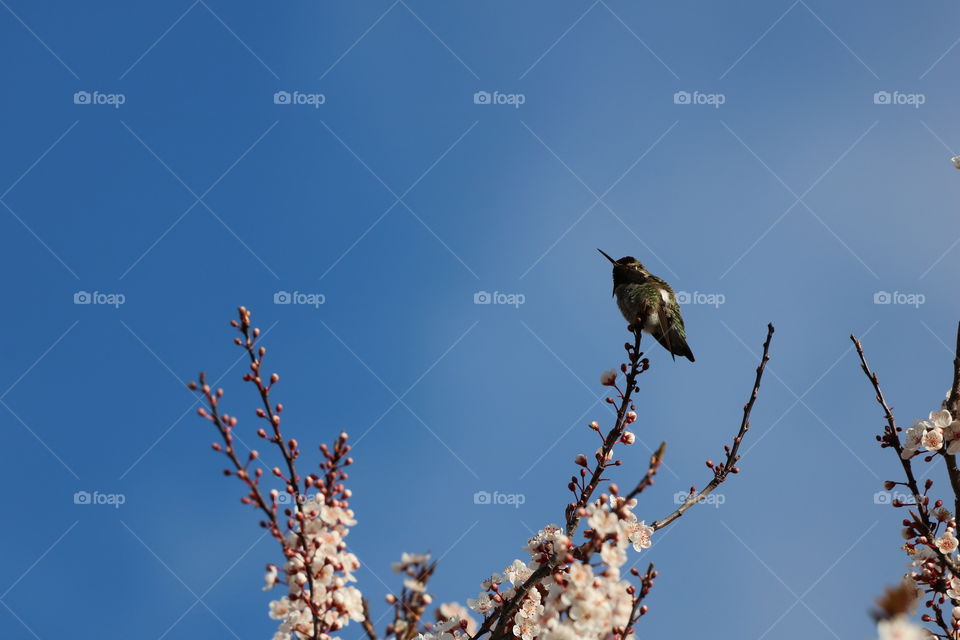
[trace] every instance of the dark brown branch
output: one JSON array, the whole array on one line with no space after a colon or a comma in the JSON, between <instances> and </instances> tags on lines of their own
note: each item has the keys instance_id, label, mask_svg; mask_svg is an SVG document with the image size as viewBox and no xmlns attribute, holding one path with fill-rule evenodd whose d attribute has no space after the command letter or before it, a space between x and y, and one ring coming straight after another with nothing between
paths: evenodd
<instances>
[{"instance_id":1,"label":"dark brown branch","mask_svg":"<svg viewBox=\"0 0 960 640\"><path fill-rule=\"evenodd\" d=\"M246 374L245 378L256 386L264 407L263 412L258 414L269 422L272 428L274 442L284 458L289 476L286 480L292 493L298 525L295 530L303 555L304 565L309 568L312 564L315 550L309 548L302 526L306 520L300 483L300 478L296 471L295 460L298 454L295 441L285 442L280 430L280 416L281 404L274 407L271 403L269 395L271 388L277 381L276 374L272 375L268 384L264 384L261 376L262 359L265 354L265 348L254 349L260 333L259 329L250 327L251 313L246 307L240 306L238 310L239 322L234 324L244 339L237 338L235 342L245 349L251 362L251 373ZM310 596L304 599L311 611L315 637L319 637L321 624L320 613L317 606L313 601L314 585L312 570L308 569L306 575Z\"/></svg>"},{"instance_id":2,"label":"dark brown branch","mask_svg":"<svg viewBox=\"0 0 960 640\"><path fill-rule=\"evenodd\" d=\"M634 344L626 343L625 348L628 354L629 365L626 374L625 388L621 393L621 400L618 407L614 425L605 437L599 453L596 458L596 467L585 484L581 485L577 501L567 505L565 513L566 534L571 537L578 528L581 517L581 511L585 508L596 489L603 480L603 472L613 464L608 459L614 447L623 435L627 425L626 416L631 407L632 394L637 390L636 379L641 373L649 368L649 363L639 350L642 332L630 329L634 336ZM548 562L537 568L522 585L517 587L513 596L488 616L469 640L474 640L493 630L490 640L498 640L507 637L507 626L519 604L530 590L534 588L552 572L555 567ZM558 566L561 559L557 559Z\"/></svg>"},{"instance_id":3,"label":"dark brown branch","mask_svg":"<svg viewBox=\"0 0 960 640\"><path fill-rule=\"evenodd\" d=\"M947 400L947 409L950 413L952 418L956 420L960 409L960 323L958 323L957 339L955 353L955 357L953 361L953 380L949 396ZM945 464L948 471L948 477L955 496L954 515L960 518L960 472L955 455L944 453Z\"/></svg>"},{"instance_id":4,"label":"dark brown branch","mask_svg":"<svg viewBox=\"0 0 960 640\"><path fill-rule=\"evenodd\" d=\"M725 462L714 467L714 478L698 493L687 500L676 510L661 520L652 524L654 530L659 530L681 517L689 508L701 501L709 495L726 480L729 473L736 473L740 470L735 466L740 457L738 452L743 439L750 426L750 415L758 395L763 374L769 358L769 349L775 329L772 324L768 324L767 334L760 362L756 370L756 376L752 392L743 409L743 415L739 431L728 450Z\"/></svg>"},{"instance_id":5,"label":"dark brown branch","mask_svg":"<svg viewBox=\"0 0 960 640\"><path fill-rule=\"evenodd\" d=\"M369 640L379 640L376 631L370 618L371 618L369 604L368 600L364 597L362 599L362 603L364 619L361 624Z\"/></svg>"},{"instance_id":6,"label":"dark brown branch","mask_svg":"<svg viewBox=\"0 0 960 640\"><path fill-rule=\"evenodd\" d=\"M654 477L658 471L662 463L665 452L666 443L665 440L651 456L647 471L643 478L639 481L635 488L625 498L629 500L635 497L652 485L654 481Z\"/></svg>"},{"instance_id":7,"label":"dark brown branch","mask_svg":"<svg viewBox=\"0 0 960 640\"><path fill-rule=\"evenodd\" d=\"M631 407L632 395L637 390L636 378L650 366L639 350L641 332L634 332L635 340L632 346L628 343L626 347L630 362L614 425L604 439L597 461L597 465L582 488L577 501L568 505L566 512L566 534L571 537L577 530L582 512L597 488L604 479L603 474L608 467L616 464L606 459L622 436L627 425L626 416ZM522 585L518 586L513 596L485 619L470 640L474 640L493 630L489 640L500 640L509 637L508 625L516 609L527 593L538 585L561 563L559 558L555 566L548 563L537 568ZM709 486L698 494L697 499L705 497L726 480L727 475L738 471L735 465L739 458L738 450L743 437L749 428L749 417L759 392L759 388L765 366L769 358L769 348L774 330L773 324L768 324L768 330L752 394L744 408L744 413L740 428L732 447L728 447L726 462L715 467L715 475ZM661 462L665 448L665 443L652 455L647 474L627 497L635 497L650 485ZM571 555L581 561L588 561L595 543L589 540L573 550ZM693 503L688 503L659 523L654 523L654 529L661 528L680 517Z\"/></svg>"},{"instance_id":8,"label":"dark brown branch","mask_svg":"<svg viewBox=\"0 0 960 640\"><path fill-rule=\"evenodd\" d=\"M246 465L240 462L233 445L232 428L235 423L233 419L219 413L219 400L222 395L221 390L213 391L207 383L205 372L200 372L198 383L191 382L188 386L189 390L198 391L202 395L209 409L202 409L198 411L199 415L211 421L217 429L223 442L223 446L215 445L214 449L223 453L230 461L233 467L233 474L246 484L249 490L247 500L258 508L267 518L271 532L282 542L282 535L276 515L275 507L268 506L259 486L260 470L251 478Z\"/></svg>"},{"instance_id":9,"label":"dark brown branch","mask_svg":"<svg viewBox=\"0 0 960 640\"><path fill-rule=\"evenodd\" d=\"M953 364L953 381L947 407L952 416L956 416L960 411L960 323L958 323L957 338L956 342L955 357Z\"/></svg>"},{"instance_id":10,"label":"dark brown branch","mask_svg":"<svg viewBox=\"0 0 960 640\"><path fill-rule=\"evenodd\" d=\"M931 519L926 496L921 493L913 472L911 460L903 457L903 449L895 419L882 391L877 374L869 368L862 344L852 333L850 337L855 346L860 362L861 368L870 381L875 391L875 399L882 408L887 423L881 441L896 452L907 481L907 485L914 497L915 505L919 515L919 523L923 529L923 533L929 541L935 539L934 526ZM959 575L956 565L934 545L933 550L937 555L943 566L949 569L955 575Z\"/></svg>"},{"instance_id":11,"label":"dark brown branch","mask_svg":"<svg viewBox=\"0 0 960 640\"><path fill-rule=\"evenodd\" d=\"M592 474L589 481L584 487L576 503L569 504L566 511L566 534L571 537L578 528L582 510L589 504L591 497L603 479L603 474L612 463L608 460L614 447L623 435L625 429L628 424L625 419L628 411L631 407L632 395L637 389L636 380L641 373L649 368L649 362L644 358L639 350L642 332L638 330L633 332L635 337L632 347L627 342L626 346L630 363L626 376L625 386L617 412L614 426L606 436L597 458L597 465Z\"/></svg>"},{"instance_id":12,"label":"dark brown branch","mask_svg":"<svg viewBox=\"0 0 960 640\"><path fill-rule=\"evenodd\" d=\"M641 579L641 585L639 593L635 595L628 624L625 629L621 637L629 637L634 631L634 627L641 617L646 613L647 608L641 604L651 590L653 586L657 573L654 568L654 564L650 563L647 570ZM639 575L635 568L631 573Z\"/></svg>"}]
</instances>

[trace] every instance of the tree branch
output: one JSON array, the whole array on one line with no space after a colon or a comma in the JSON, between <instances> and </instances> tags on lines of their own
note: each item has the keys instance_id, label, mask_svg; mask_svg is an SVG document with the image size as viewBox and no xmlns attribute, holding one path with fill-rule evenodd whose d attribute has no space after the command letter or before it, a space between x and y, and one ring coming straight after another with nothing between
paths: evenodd
<instances>
[{"instance_id":1,"label":"tree branch","mask_svg":"<svg viewBox=\"0 0 960 640\"><path fill-rule=\"evenodd\" d=\"M678 519L691 507L701 501L709 495L726 480L729 473L736 473L740 470L735 465L740 460L739 451L742 440L750 426L750 415L758 395L763 374L769 358L769 349L775 329L772 324L768 324L767 334L760 362L756 370L756 376L752 392L743 409L743 415L739 431L733 441L733 447L727 446L727 456L725 462L714 467L714 478L696 495L687 499L679 508L661 520L652 524L655 531L661 529Z\"/></svg>"},{"instance_id":2,"label":"tree branch","mask_svg":"<svg viewBox=\"0 0 960 640\"><path fill-rule=\"evenodd\" d=\"M855 346L861 364L861 368L870 381L875 391L875 399L882 408L887 423L883 435L878 437L885 445L893 449L896 453L907 480L907 485L914 497L924 535L930 540L935 539L934 526L931 519L926 496L921 493L913 472L911 460L902 458L903 449L894 416L887 402L880 386L878 375L868 367L862 343L852 333L850 338ZM934 546L933 549L942 563L955 575L960 575L955 563ZM960 356L955 362L955 368L960 366ZM957 377L955 370L955 383Z\"/></svg>"}]
</instances>

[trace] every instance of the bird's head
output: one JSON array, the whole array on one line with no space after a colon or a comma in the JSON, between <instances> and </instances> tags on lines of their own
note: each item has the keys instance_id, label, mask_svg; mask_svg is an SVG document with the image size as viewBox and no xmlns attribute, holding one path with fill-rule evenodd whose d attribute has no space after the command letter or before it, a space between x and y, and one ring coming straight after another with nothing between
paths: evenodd
<instances>
[{"instance_id":1,"label":"bird's head","mask_svg":"<svg viewBox=\"0 0 960 640\"><path fill-rule=\"evenodd\" d=\"M614 269L620 268L625 270L634 271L645 274L648 273L643 264L637 259L631 256L627 256L623 257L618 260L615 260L602 250L598 249L598 251L614 265Z\"/></svg>"}]
</instances>

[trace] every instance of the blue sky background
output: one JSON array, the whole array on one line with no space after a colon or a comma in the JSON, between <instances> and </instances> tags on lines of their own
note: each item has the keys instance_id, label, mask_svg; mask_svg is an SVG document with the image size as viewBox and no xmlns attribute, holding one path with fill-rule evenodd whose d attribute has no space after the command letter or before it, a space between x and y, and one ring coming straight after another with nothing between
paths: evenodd
<instances>
[{"instance_id":1,"label":"blue sky background","mask_svg":"<svg viewBox=\"0 0 960 640\"><path fill-rule=\"evenodd\" d=\"M649 522L674 509L674 493L709 480L703 461L718 458L737 427L768 320L778 327L769 368L744 449L743 472L722 488L723 505L694 509L633 561L655 561L661 572L641 631L650 638L676 634L682 619L732 638L868 638L872 599L904 572L896 512L873 499L899 465L873 441L882 421L846 336L861 334L902 424L937 408L949 381L956 322L960 176L948 161L960 148L956 122L959 7L953 2L565 2L249 2L85 3L1 0L2 101L0 183L4 315L0 365L0 478L7 489L5 526L0 531L0 634L5 638L265 638L274 631L261 585L264 564L279 557L208 445L215 435L181 384L202 369L224 382L227 405L253 437L255 397L244 384L228 322L244 303L267 333L269 368L283 374L275 396L287 406L286 430L308 449L301 470L317 462L314 446L347 429L357 443L351 483L358 520L348 542L361 559L360 586L380 616L385 592L398 586L388 566L403 551L430 551L442 560L432 590L442 602L476 596L481 579L512 561L533 531L562 517L574 455L597 446L585 423L610 420L597 375L619 361L626 332L610 296L609 266L594 250L636 255L679 291L723 296L723 305L689 304L683 309L697 363L673 362L652 342L639 400L638 444L626 450L615 479L628 486L642 474L650 447L668 439L667 466L637 511ZM123 507L73 504L76 491L124 494ZM322 293L322 307L273 304L277 291ZM522 507L474 504L477 490L524 495ZM323 106L274 104L276 91L324 94ZM77 291L123 294L123 306L73 304ZM473 304L477 291L523 294L523 306ZM473 103L477 90L524 95L523 106ZM674 103L677 91L723 94L723 106ZM123 106L73 103L78 91L124 95ZM874 103L877 91L923 95L924 105ZM923 296L923 304L874 304L881 291Z\"/></svg>"}]
</instances>

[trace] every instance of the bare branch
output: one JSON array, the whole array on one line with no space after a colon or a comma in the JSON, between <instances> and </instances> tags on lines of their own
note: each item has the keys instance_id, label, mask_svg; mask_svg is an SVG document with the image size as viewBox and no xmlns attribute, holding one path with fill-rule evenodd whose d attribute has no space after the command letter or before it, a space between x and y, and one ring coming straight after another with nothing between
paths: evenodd
<instances>
[{"instance_id":1,"label":"bare branch","mask_svg":"<svg viewBox=\"0 0 960 640\"><path fill-rule=\"evenodd\" d=\"M768 324L768 329L760 362L756 370L756 376L752 392L743 409L743 415L739 431L733 441L733 445L725 447L727 455L725 462L714 466L714 478L700 492L686 500L680 507L670 514L652 525L655 530L661 529L678 519L691 507L701 501L709 495L727 479L728 473L739 473L739 468L735 466L740 457L738 452L743 439L750 426L750 414L758 396L763 374L769 358L769 349L775 329L772 324Z\"/></svg>"}]
</instances>

